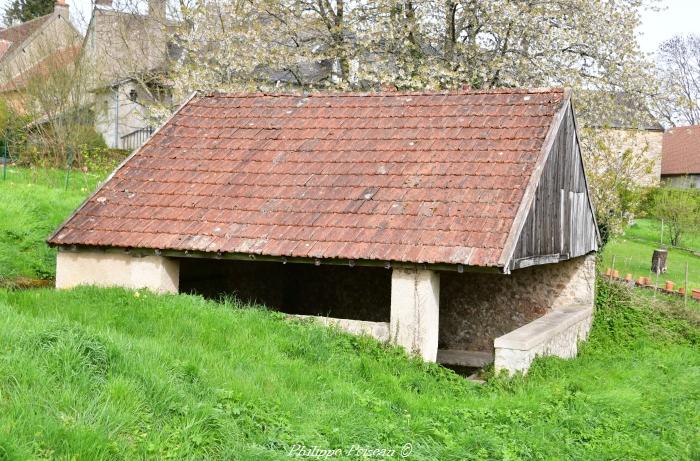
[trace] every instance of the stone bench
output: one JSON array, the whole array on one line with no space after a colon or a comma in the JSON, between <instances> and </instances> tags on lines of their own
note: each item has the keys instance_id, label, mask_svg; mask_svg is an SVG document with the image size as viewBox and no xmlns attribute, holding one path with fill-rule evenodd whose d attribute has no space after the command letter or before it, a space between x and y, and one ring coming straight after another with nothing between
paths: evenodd
<instances>
[{"instance_id":1,"label":"stone bench","mask_svg":"<svg viewBox=\"0 0 700 461\"><path fill-rule=\"evenodd\" d=\"M563 358L572 358L576 356L578 341L584 341L587 337L593 320L593 306L577 305L563 308L558 308L531 322L513 331L494 340L495 354L495 371L506 370L511 374L518 372L526 373L535 357L540 356L555 356Z\"/></svg>"}]
</instances>

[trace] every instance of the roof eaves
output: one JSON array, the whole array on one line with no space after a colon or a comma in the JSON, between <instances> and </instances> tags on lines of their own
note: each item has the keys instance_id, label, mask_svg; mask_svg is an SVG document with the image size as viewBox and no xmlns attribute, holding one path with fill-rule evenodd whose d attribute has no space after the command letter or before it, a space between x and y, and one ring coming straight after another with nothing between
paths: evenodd
<instances>
[{"instance_id":1,"label":"roof eaves","mask_svg":"<svg viewBox=\"0 0 700 461\"><path fill-rule=\"evenodd\" d=\"M76 252L85 251L98 251L108 253L128 254L136 257L153 256L160 256L193 259L208 259L229 260L288 263L338 266L345 265L352 267L382 267L386 269L404 268L436 270L463 273L501 273L501 269L496 266L475 266L452 263L428 263L375 259L360 259L284 256L267 255L256 253L234 252L216 252L196 250L181 250L135 247L125 247L101 245L59 244L49 242L49 246L58 247L60 251Z\"/></svg>"}]
</instances>

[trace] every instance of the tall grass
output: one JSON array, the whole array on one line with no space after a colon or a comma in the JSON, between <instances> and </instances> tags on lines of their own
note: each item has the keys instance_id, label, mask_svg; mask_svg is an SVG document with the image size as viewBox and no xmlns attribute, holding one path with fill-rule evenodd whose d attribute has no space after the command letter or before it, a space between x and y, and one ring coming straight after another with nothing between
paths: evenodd
<instances>
[{"instance_id":1,"label":"tall grass","mask_svg":"<svg viewBox=\"0 0 700 461\"><path fill-rule=\"evenodd\" d=\"M82 201L96 186L99 180L104 177L104 173L84 173L80 171L72 172L68 182L68 189L65 188L65 171L9 167L6 180L0 179L0 264L0 286L15 284L19 278L40 279L49 279L55 276L55 250L51 249L45 244L45 240L49 235Z\"/></svg>"},{"instance_id":2,"label":"tall grass","mask_svg":"<svg viewBox=\"0 0 700 461\"><path fill-rule=\"evenodd\" d=\"M568 361L552 358L537 361L526 379L492 378L485 387L476 385L443 368L407 358L401 350L304 322L287 320L283 315L256 308L242 309L232 302L216 303L189 296L157 296L145 291L85 288L68 291L36 290L0 292L0 459L286 459L294 444L349 450L352 445L398 450L412 443L411 460L554 459L699 459L700 447L697 430L700 425L700 341L697 319L691 314L653 307L644 296L603 284L599 288L597 315L590 341L583 346L579 358Z\"/></svg>"}]
</instances>

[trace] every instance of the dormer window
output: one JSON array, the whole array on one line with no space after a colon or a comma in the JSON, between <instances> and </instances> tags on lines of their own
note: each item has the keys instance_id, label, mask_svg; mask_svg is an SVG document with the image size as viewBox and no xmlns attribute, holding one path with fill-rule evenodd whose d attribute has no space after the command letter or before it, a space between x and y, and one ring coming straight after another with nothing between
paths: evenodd
<instances>
[{"instance_id":1,"label":"dormer window","mask_svg":"<svg viewBox=\"0 0 700 461\"><path fill-rule=\"evenodd\" d=\"M138 94L136 90L132 89L129 93L129 98L132 102L136 102L138 98Z\"/></svg>"}]
</instances>

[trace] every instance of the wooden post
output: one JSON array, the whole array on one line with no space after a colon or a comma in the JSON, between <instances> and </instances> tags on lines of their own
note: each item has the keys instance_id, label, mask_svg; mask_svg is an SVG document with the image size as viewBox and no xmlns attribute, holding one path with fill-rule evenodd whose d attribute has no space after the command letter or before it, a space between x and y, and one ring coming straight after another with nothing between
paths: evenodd
<instances>
[{"instance_id":1,"label":"wooden post","mask_svg":"<svg viewBox=\"0 0 700 461\"><path fill-rule=\"evenodd\" d=\"M7 165L8 157L8 148L7 144L5 140L3 140L3 145L2 143L3 149L3 165L2 176L3 180L6 180Z\"/></svg>"},{"instance_id":2,"label":"wooden post","mask_svg":"<svg viewBox=\"0 0 700 461\"><path fill-rule=\"evenodd\" d=\"M687 305L688 295L688 271L689 269L688 262L686 262L685 269L685 282L684 287L685 285L684 294L684 305L688 306Z\"/></svg>"},{"instance_id":3,"label":"wooden post","mask_svg":"<svg viewBox=\"0 0 700 461\"><path fill-rule=\"evenodd\" d=\"M612 263L610 278L612 281L614 272L615 269L616 255L613 255L612 259Z\"/></svg>"},{"instance_id":4,"label":"wooden post","mask_svg":"<svg viewBox=\"0 0 700 461\"><path fill-rule=\"evenodd\" d=\"M654 292L654 298L656 298L658 289L658 285L659 273L657 272L655 277Z\"/></svg>"}]
</instances>

